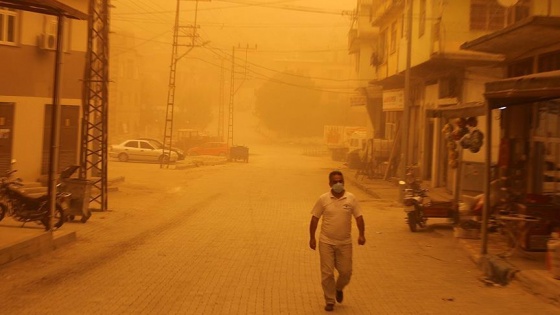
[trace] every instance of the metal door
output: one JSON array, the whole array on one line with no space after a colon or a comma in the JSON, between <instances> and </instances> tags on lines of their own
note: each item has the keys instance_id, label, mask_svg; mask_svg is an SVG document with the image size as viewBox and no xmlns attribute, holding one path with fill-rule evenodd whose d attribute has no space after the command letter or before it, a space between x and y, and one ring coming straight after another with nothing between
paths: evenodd
<instances>
[{"instance_id":1,"label":"metal door","mask_svg":"<svg viewBox=\"0 0 560 315\"><path fill-rule=\"evenodd\" d=\"M59 159L57 173L69 166L77 164L78 149L79 141L79 106L63 105L61 107L60 134ZM44 124L43 145L42 174L48 174L48 168L49 154L51 145L50 140L51 131L52 105L47 104L45 108Z\"/></svg>"},{"instance_id":2,"label":"metal door","mask_svg":"<svg viewBox=\"0 0 560 315\"><path fill-rule=\"evenodd\" d=\"M14 103L4 103L0 102L0 176L4 175L6 171L10 170L11 166L12 154L13 132L14 110Z\"/></svg>"}]
</instances>

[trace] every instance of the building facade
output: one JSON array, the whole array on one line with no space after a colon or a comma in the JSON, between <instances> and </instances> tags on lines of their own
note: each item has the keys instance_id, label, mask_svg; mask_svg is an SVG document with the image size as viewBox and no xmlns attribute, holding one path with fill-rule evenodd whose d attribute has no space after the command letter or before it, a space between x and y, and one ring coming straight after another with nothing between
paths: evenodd
<instances>
[{"instance_id":1,"label":"building facade","mask_svg":"<svg viewBox=\"0 0 560 315\"><path fill-rule=\"evenodd\" d=\"M460 47L464 43L507 27L531 16L541 14L545 11L555 12L554 4L546 0L520 0L508 7L503 1L493 0L448 1L436 0L373 0L369 1L358 1L358 23L368 19L376 34L375 39L366 39L366 43L377 42L369 57L370 65L373 71L368 87L373 97L372 103L380 103L381 110L373 118L374 128L386 138L401 138L401 132L407 139L406 143L396 144L400 157L388 162L409 166L414 165L420 177L430 182L432 187L446 187L455 193L459 188L458 183L466 180L465 185L469 186L481 176L480 168L484 161L485 145L475 150L452 148L442 129L447 126L457 129L456 122L472 117L478 124L473 128L485 134L484 89L487 82L507 77L507 70L501 67L507 56L499 52L465 50ZM493 139L482 140L496 149L499 145L499 126L494 125ZM349 41L359 42L359 29L350 31ZM493 150L493 162L498 160L498 150ZM359 68L368 67L365 63L357 63ZM356 49L350 45L350 53L356 53ZM410 24L410 45L407 35ZM410 84L406 85L407 70ZM360 50L360 57L366 50ZM405 123L402 118L409 118ZM468 187L477 190L482 188Z\"/></svg>"},{"instance_id":2,"label":"building facade","mask_svg":"<svg viewBox=\"0 0 560 315\"><path fill-rule=\"evenodd\" d=\"M2 72L0 79L0 173L9 169L11 160L17 160L18 177L28 181L34 181L48 173L48 164L50 145L51 115L52 111L55 61L55 54L57 43L57 18L53 16L4 7L0 7L0 65ZM87 43L87 21L70 19L64 19L63 60L60 89L61 95L61 118L60 156L59 169L78 163L80 142L80 122L82 81ZM83 0L59 1L82 12L88 12L88 1Z\"/></svg>"}]
</instances>

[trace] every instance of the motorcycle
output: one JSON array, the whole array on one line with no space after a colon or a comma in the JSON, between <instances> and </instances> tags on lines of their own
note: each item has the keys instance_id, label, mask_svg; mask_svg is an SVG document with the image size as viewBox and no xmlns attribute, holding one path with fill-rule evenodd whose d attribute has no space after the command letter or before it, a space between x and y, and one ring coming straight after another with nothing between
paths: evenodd
<instances>
[{"instance_id":1,"label":"motorcycle","mask_svg":"<svg viewBox=\"0 0 560 315\"><path fill-rule=\"evenodd\" d=\"M43 195L36 197L25 193L21 188L23 184L20 179L12 179L12 175L17 171L13 170L7 172L6 176L0 179L0 221L7 215L11 216L16 220L24 224L28 222L39 222L44 225L46 230L50 230L50 204L48 195ZM60 228L65 221L65 210L69 208L71 194L69 193L60 191L60 184L57 185L56 201L53 229Z\"/></svg>"},{"instance_id":2,"label":"motorcycle","mask_svg":"<svg viewBox=\"0 0 560 315\"><path fill-rule=\"evenodd\" d=\"M457 224L459 218L458 213L458 209L454 201L432 202L427 195L428 189L405 189L405 193L403 202L404 206L404 210L407 215L406 220L411 232L416 232L418 227L425 228L427 225L428 218L444 218L451 219L454 224Z\"/></svg>"}]
</instances>

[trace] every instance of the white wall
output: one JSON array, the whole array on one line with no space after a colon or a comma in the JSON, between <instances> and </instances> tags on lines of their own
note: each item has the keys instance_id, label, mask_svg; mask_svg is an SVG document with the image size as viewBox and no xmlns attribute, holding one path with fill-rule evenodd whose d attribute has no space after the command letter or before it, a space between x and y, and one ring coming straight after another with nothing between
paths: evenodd
<instances>
[{"instance_id":1,"label":"white wall","mask_svg":"<svg viewBox=\"0 0 560 315\"><path fill-rule=\"evenodd\" d=\"M20 22L19 35L21 45L37 46L39 42L39 37L46 32L46 25L51 21L55 21L58 19L54 16L45 15L32 12L20 11ZM65 39L69 46L70 47L65 47L71 51L78 51L85 52L87 48L88 22L84 20L66 19L65 30Z\"/></svg>"}]
</instances>

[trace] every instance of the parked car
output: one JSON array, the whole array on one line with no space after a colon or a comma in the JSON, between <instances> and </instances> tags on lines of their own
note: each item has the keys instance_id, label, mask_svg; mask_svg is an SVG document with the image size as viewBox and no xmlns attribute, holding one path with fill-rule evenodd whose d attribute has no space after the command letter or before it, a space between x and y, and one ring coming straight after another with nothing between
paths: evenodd
<instances>
[{"instance_id":1,"label":"parked car","mask_svg":"<svg viewBox=\"0 0 560 315\"><path fill-rule=\"evenodd\" d=\"M178 156L178 160L184 160L185 158L185 153L182 149L175 147L171 146L170 150L175 152ZM139 140L146 140L151 142L156 143L159 145L159 148L162 148L163 146L162 142L156 139L150 138L139 138Z\"/></svg>"},{"instance_id":2,"label":"parked car","mask_svg":"<svg viewBox=\"0 0 560 315\"><path fill-rule=\"evenodd\" d=\"M129 139L117 145L111 145L109 148L109 157L118 158L120 161L125 162L130 160L139 161L147 161L164 163L168 161L176 161L178 158L177 152L171 151L169 155L165 152L160 144L156 142L148 140L136 139Z\"/></svg>"},{"instance_id":3,"label":"parked car","mask_svg":"<svg viewBox=\"0 0 560 315\"><path fill-rule=\"evenodd\" d=\"M226 156L228 153L228 144L225 142L207 142L195 147L190 148L187 152L188 156L199 155L209 155Z\"/></svg>"}]
</instances>

